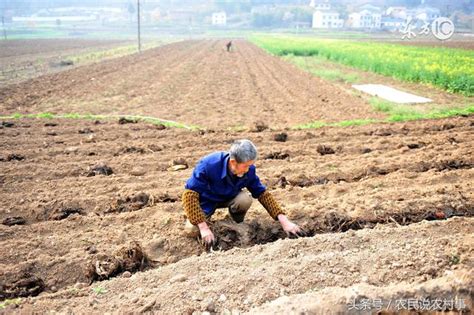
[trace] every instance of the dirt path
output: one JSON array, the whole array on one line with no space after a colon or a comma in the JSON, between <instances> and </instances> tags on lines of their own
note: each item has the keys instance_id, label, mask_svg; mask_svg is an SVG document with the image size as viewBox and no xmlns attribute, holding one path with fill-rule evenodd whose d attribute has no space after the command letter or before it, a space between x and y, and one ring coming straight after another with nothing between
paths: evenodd
<instances>
[{"instance_id":1,"label":"dirt path","mask_svg":"<svg viewBox=\"0 0 474 315\"><path fill-rule=\"evenodd\" d=\"M56 113L137 114L152 116L215 129L224 129L231 127L253 126L259 120L273 127L285 127L310 122L316 120L332 121L373 118L380 118L381 114L374 113L364 101L341 88L332 85L298 69L276 57L270 56L255 46L245 41L237 41L233 53L224 52L225 41L209 40L179 42L150 50L138 55L134 55L74 69L32 80L0 89L1 113L35 113L48 111Z\"/></svg>"}]
</instances>

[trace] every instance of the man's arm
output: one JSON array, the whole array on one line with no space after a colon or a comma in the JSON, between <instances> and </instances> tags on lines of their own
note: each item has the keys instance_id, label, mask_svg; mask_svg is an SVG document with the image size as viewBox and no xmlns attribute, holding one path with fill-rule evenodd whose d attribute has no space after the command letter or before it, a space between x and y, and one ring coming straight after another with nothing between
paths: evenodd
<instances>
[{"instance_id":1,"label":"man's arm","mask_svg":"<svg viewBox=\"0 0 474 315\"><path fill-rule=\"evenodd\" d=\"M277 201L273 196L268 190L265 190L258 198L258 200L267 211L268 213L274 220L278 220L278 215L282 214L285 215L284 211Z\"/></svg>"},{"instance_id":2,"label":"man's arm","mask_svg":"<svg viewBox=\"0 0 474 315\"><path fill-rule=\"evenodd\" d=\"M193 225L197 225L200 223L205 222L206 218L204 212L200 206L199 197L199 193L189 189L185 189L185 190L182 196L182 201L185 214L188 219Z\"/></svg>"},{"instance_id":3,"label":"man's arm","mask_svg":"<svg viewBox=\"0 0 474 315\"><path fill-rule=\"evenodd\" d=\"M209 177L208 179L206 168L204 163L199 162L196 166L191 177L186 184L185 191L183 194L183 207L186 215L191 224L198 226L202 239L206 244L207 247L213 245L215 238L206 221L206 216L200 205L200 194L207 190L209 186Z\"/></svg>"},{"instance_id":4,"label":"man's arm","mask_svg":"<svg viewBox=\"0 0 474 315\"><path fill-rule=\"evenodd\" d=\"M247 184L247 188L251 193L253 198L258 199L263 206L274 220L279 220L278 217L280 214L285 215L284 211L272 194L268 191L266 186L262 184L259 178L256 173L256 169L254 165L252 165L249 170L248 174L249 180Z\"/></svg>"},{"instance_id":5,"label":"man's arm","mask_svg":"<svg viewBox=\"0 0 474 315\"><path fill-rule=\"evenodd\" d=\"M209 185L209 180L205 164L201 159L198 163L194 169L191 176L186 183L184 192L182 196L183 207L186 215L188 219L193 225L197 225L200 223L205 222L206 218L205 214L203 210L200 205L200 195L208 189Z\"/></svg>"},{"instance_id":6,"label":"man's arm","mask_svg":"<svg viewBox=\"0 0 474 315\"><path fill-rule=\"evenodd\" d=\"M182 198L183 205L184 211L187 217L191 224L197 225L200 231L201 237L205 243L207 248L211 246L215 240L215 238L212 232L207 224L205 214L200 205L199 198L199 193L189 189L185 189Z\"/></svg>"},{"instance_id":7,"label":"man's arm","mask_svg":"<svg viewBox=\"0 0 474 315\"><path fill-rule=\"evenodd\" d=\"M290 221L286 216L284 211L278 202L268 190L265 190L258 198L259 201L273 219L279 221L282 227L287 234L292 234L298 236L305 236L306 232L297 225Z\"/></svg>"},{"instance_id":8,"label":"man's arm","mask_svg":"<svg viewBox=\"0 0 474 315\"><path fill-rule=\"evenodd\" d=\"M260 181L259 177L256 174L256 170L254 165L249 170L249 181L247 185L247 189L252 193L252 197L257 198L262 205L267 211L270 216L275 220L279 221L283 228L285 232L289 235L291 234L299 236L303 236L306 234L300 227L289 220L286 216L285 212L278 202L274 197Z\"/></svg>"}]
</instances>

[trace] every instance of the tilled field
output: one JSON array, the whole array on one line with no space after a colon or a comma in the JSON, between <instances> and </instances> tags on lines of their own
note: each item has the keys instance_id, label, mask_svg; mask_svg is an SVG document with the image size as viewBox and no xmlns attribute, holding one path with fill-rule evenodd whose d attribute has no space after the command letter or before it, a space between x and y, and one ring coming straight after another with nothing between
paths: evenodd
<instances>
[{"instance_id":1,"label":"tilled field","mask_svg":"<svg viewBox=\"0 0 474 315\"><path fill-rule=\"evenodd\" d=\"M49 112L59 113L130 114L152 116L207 128L219 128L252 126L259 120L273 127L287 127L316 120L331 121L372 118L380 118L382 114L374 113L366 102L351 93L304 72L276 57L270 56L256 46L244 41L236 41L234 51L228 54L224 49L225 41L211 40L197 40L180 42L148 50L140 55L132 55L45 76L19 84L0 89L1 111L6 114Z\"/></svg>"},{"instance_id":2,"label":"tilled field","mask_svg":"<svg viewBox=\"0 0 474 315\"><path fill-rule=\"evenodd\" d=\"M150 50L140 55L121 58L45 76L0 89L2 114L41 112L150 115L207 128L203 130L178 129L127 120L27 119L0 120L0 194L0 302L0 312L44 312L49 310L78 313L131 312L188 313L298 313L358 312L353 302L382 300L384 309L398 312L394 301L402 299L444 299L444 310L472 312L474 205L474 116L355 127L294 130L286 127L315 120L378 118L364 101L340 88L311 76L241 40L231 54L223 51L224 41L185 41ZM224 209L213 216L212 227L219 240L219 251L206 253L197 240L186 238L182 231L184 219L180 198L185 182L199 158L216 150L227 150L235 139L249 138L259 147L258 175L286 209L288 216L311 234L303 239L287 239L279 226L256 201L243 224L232 224ZM455 298L455 306L445 304Z\"/></svg>"},{"instance_id":3,"label":"tilled field","mask_svg":"<svg viewBox=\"0 0 474 315\"><path fill-rule=\"evenodd\" d=\"M452 48L471 50L474 49L474 42L470 39L465 39L461 40L457 39L446 41L441 41L437 39L429 39L425 40L421 39L409 41L394 41L395 43L404 45L425 46L429 47Z\"/></svg>"},{"instance_id":4,"label":"tilled field","mask_svg":"<svg viewBox=\"0 0 474 315\"><path fill-rule=\"evenodd\" d=\"M37 39L33 40L16 40L0 41L0 88L13 83L17 83L52 72L58 72L71 67L71 65L61 64L71 55L114 48L114 47L127 44L127 41L111 40L96 40L74 39Z\"/></svg>"},{"instance_id":5,"label":"tilled field","mask_svg":"<svg viewBox=\"0 0 474 315\"><path fill-rule=\"evenodd\" d=\"M474 121L472 116L440 120L343 128L326 128L310 131L291 131L275 130L231 132L210 132L169 129L142 123L120 124L114 121L46 120L19 120L2 127L2 196L0 233L2 253L1 262L3 294L11 297L43 290L58 293L44 294L21 305L40 310L47 309L93 311L114 310L117 306L137 310L152 299L158 301L150 308L166 312L205 311L213 298L217 312L229 309L247 310L273 300L283 294L294 294L330 287L345 287L363 282L376 286L385 286L401 282L418 283L444 276L455 269L472 271L472 241L474 205L473 186L473 137ZM279 225L272 221L258 203L254 204L244 224L232 225L223 210L217 215L213 224L224 253L205 254L196 241L182 236L183 215L179 198L183 186L198 158L214 150L227 150L230 143L238 138L250 138L261 149L257 166L260 176L285 207L290 217L316 236L302 240L276 241L284 237ZM97 282L108 277L125 277L142 268L154 271L110 282ZM91 282L98 288L95 293L86 285ZM172 168L176 165L188 165L188 169ZM227 300L218 302L221 293L225 295Z\"/></svg>"}]
</instances>

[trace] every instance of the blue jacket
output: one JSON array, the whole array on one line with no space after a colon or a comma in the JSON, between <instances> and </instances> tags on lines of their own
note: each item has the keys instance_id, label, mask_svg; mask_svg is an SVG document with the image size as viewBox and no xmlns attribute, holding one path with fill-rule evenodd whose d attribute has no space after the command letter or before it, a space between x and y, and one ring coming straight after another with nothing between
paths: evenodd
<instances>
[{"instance_id":1,"label":"blue jacket","mask_svg":"<svg viewBox=\"0 0 474 315\"><path fill-rule=\"evenodd\" d=\"M257 198L267 189L260 181L256 173L255 165L250 166L249 170L244 176L240 178L232 174L228 168L228 164L230 157L228 152L216 152L208 155L200 160L194 169L192 175L186 182L185 188L199 193L200 197L200 205L206 215L212 215L216 208L217 204L230 201L245 187L249 190L253 198Z\"/></svg>"}]
</instances>

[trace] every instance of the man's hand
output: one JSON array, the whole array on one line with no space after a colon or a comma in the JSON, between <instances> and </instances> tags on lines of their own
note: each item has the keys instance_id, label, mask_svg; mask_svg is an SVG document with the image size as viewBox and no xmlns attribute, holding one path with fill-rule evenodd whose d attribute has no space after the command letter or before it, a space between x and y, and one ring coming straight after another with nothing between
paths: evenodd
<instances>
[{"instance_id":1,"label":"man's hand","mask_svg":"<svg viewBox=\"0 0 474 315\"><path fill-rule=\"evenodd\" d=\"M215 237L213 233L210 229L206 222L198 223L198 227L200 231L202 241L206 248L206 250L209 250L215 246L216 241Z\"/></svg>"},{"instance_id":2,"label":"man's hand","mask_svg":"<svg viewBox=\"0 0 474 315\"><path fill-rule=\"evenodd\" d=\"M277 217L283 229L289 237L302 237L307 236L307 234L304 230L294 223L289 220L284 214L279 214Z\"/></svg>"}]
</instances>

